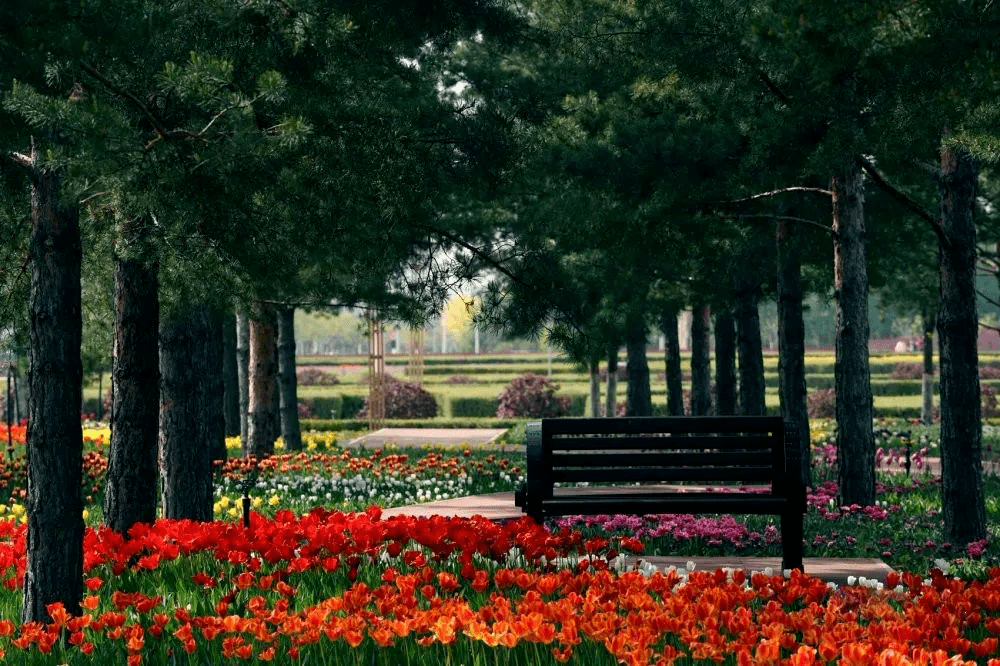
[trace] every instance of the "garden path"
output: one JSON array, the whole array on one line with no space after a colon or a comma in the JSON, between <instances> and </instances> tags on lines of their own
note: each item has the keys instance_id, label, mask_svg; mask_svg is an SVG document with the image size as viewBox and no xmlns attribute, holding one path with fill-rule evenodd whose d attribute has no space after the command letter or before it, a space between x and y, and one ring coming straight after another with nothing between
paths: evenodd
<instances>
[{"instance_id":1,"label":"garden path","mask_svg":"<svg viewBox=\"0 0 1000 666\"><path fill-rule=\"evenodd\" d=\"M482 428L458 429L402 428L385 428L348 442L346 446L372 448L387 446L428 446L447 448L477 447L516 450L525 447L496 445L496 440L507 430ZM383 510L383 517L398 515L425 516L435 515L469 517L477 514L494 521L508 521L524 515L515 505L512 491L474 496L462 497ZM843 585L852 577L883 580L893 569L878 558L855 558L843 559L806 557L803 564L806 572L823 580ZM762 571L768 568L776 572L780 571L780 557L691 557L651 556L642 558L660 568L674 566L682 570L692 561L696 570L713 570L726 567L750 571ZM939 460L932 460L930 466L939 465Z\"/></svg>"},{"instance_id":2,"label":"garden path","mask_svg":"<svg viewBox=\"0 0 1000 666\"><path fill-rule=\"evenodd\" d=\"M494 521L512 520L523 516L521 510L515 506L512 491L484 495L463 497L383 510L383 519L396 515L427 516L436 515L470 517L477 514ZM839 585L846 584L849 577L861 577L883 581L893 569L878 558L855 558L845 559L805 557L804 568L808 574ZM780 572L781 557L740 557L736 556L716 557L648 556L642 558L661 569L673 566L683 570L689 561L694 563L695 569L713 571L719 568L733 568L748 571L762 571L768 568L775 572Z\"/></svg>"},{"instance_id":3,"label":"garden path","mask_svg":"<svg viewBox=\"0 0 1000 666\"><path fill-rule=\"evenodd\" d=\"M437 448L489 447L499 450L516 450L524 447L497 445L496 440L505 433L507 429L477 428L383 428L374 432L350 441L345 446L364 448L376 448L393 445L398 446L420 447L425 446Z\"/></svg>"}]
</instances>

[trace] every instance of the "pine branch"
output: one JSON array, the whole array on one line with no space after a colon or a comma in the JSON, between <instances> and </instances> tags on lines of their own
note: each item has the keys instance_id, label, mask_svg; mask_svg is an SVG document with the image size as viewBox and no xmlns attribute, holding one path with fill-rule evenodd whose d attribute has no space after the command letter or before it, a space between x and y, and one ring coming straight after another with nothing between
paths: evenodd
<instances>
[{"instance_id":1,"label":"pine branch","mask_svg":"<svg viewBox=\"0 0 1000 666\"><path fill-rule=\"evenodd\" d=\"M298 12L293 8L284 0L274 0L275 4L279 6L286 17L294 17L298 15Z\"/></svg>"},{"instance_id":2,"label":"pine branch","mask_svg":"<svg viewBox=\"0 0 1000 666\"><path fill-rule=\"evenodd\" d=\"M833 228L817 221L793 216L770 214L745 214L736 216L737 219L764 219L795 222L816 227L832 235L833 235Z\"/></svg>"},{"instance_id":3,"label":"pine branch","mask_svg":"<svg viewBox=\"0 0 1000 666\"><path fill-rule=\"evenodd\" d=\"M911 212L927 222L931 227L943 247L950 248L951 243L939 221L915 201L886 181L871 162L861 156L856 156L856 163L870 176L875 184Z\"/></svg>"},{"instance_id":4,"label":"pine branch","mask_svg":"<svg viewBox=\"0 0 1000 666\"><path fill-rule=\"evenodd\" d=\"M826 196L832 196L832 192L827 189L813 187L799 186L794 186L766 192L759 193L742 199L720 202L726 204L738 204L753 201L759 199L772 197L783 193L802 192L816 193Z\"/></svg>"},{"instance_id":5,"label":"pine branch","mask_svg":"<svg viewBox=\"0 0 1000 666\"><path fill-rule=\"evenodd\" d=\"M983 292L977 289L976 291L977 295L993 306L1000 307L1000 301L999 301L988 296Z\"/></svg>"},{"instance_id":6,"label":"pine branch","mask_svg":"<svg viewBox=\"0 0 1000 666\"><path fill-rule=\"evenodd\" d=\"M10 154L12 159L18 165L29 169L34 167L34 161L30 155L26 155L22 153L15 152Z\"/></svg>"},{"instance_id":7,"label":"pine branch","mask_svg":"<svg viewBox=\"0 0 1000 666\"><path fill-rule=\"evenodd\" d=\"M84 72L94 78L110 91L131 101L137 108L143 112L153 125L158 135L162 137L170 133L160 120L146 104L131 92L120 88L104 76L94 67L86 63L81 63L80 65Z\"/></svg>"},{"instance_id":8,"label":"pine branch","mask_svg":"<svg viewBox=\"0 0 1000 666\"><path fill-rule=\"evenodd\" d=\"M102 196L109 194L109 192L105 191L100 191L102 192L97 192L81 200L78 204L80 207L84 207L90 203L93 200Z\"/></svg>"},{"instance_id":9,"label":"pine branch","mask_svg":"<svg viewBox=\"0 0 1000 666\"><path fill-rule=\"evenodd\" d=\"M979 327L998 332L1000 332L1000 327L988 324L983 321L978 322Z\"/></svg>"},{"instance_id":10,"label":"pine branch","mask_svg":"<svg viewBox=\"0 0 1000 666\"><path fill-rule=\"evenodd\" d=\"M499 261L482 249L447 231L426 225L417 225L432 234L437 235L466 249L504 275L513 282L531 290L532 286L516 275ZM567 317L568 325L583 337L590 338L571 317ZM555 310L561 314L566 315L562 308L550 299L546 299Z\"/></svg>"},{"instance_id":11,"label":"pine branch","mask_svg":"<svg viewBox=\"0 0 1000 666\"><path fill-rule=\"evenodd\" d=\"M790 99L765 72L759 70L758 75L766 88L786 105L792 107L793 105Z\"/></svg>"}]
</instances>

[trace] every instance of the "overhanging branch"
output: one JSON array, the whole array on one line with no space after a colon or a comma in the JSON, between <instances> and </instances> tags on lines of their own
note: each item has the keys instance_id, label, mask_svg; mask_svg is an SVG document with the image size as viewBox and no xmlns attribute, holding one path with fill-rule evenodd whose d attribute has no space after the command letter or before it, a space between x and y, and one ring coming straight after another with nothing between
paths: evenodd
<instances>
[{"instance_id":1,"label":"overhanging branch","mask_svg":"<svg viewBox=\"0 0 1000 666\"><path fill-rule=\"evenodd\" d=\"M94 67L86 63L79 64L83 70L110 91L131 101L137 108L143 112L153 125L158 135L162 136L166 136L169 132L160 120L144 102L131 92L120 88L102 74Z\"/></svg>"},{"instance_id":2,"label":"overhanging branch","mask_svg":"<svg viewBox=\"0 0 1000 666\"><path fill-rule=\"evenodd\" d=\"M803 192L820 194L828 197L832 196L832 191L822 188L799 186L793 186L772 191L759 193L746 198L722 202L720 203L729 204L738 204L745 203L760 199L773 197L780 194L798 192Z\"/></svg>"},{"instance_id":3,"label":"overhanging branch","mask_svg":"<svg viewBox=\"0 0 1000 666\"><path fill-rule=\"evenodd\" d=\"M978 289L975 290L978 296L993 306L1000 307L1000 301L997 300L986 295L985 293Z\"/></svg>"},{"instance_id":4,"label":"overhanging branch","mask_svg":"<svg viewBox=\"0 0 1000 666\"><path fill-rule=\"evenodd\" d=\"M10 154L12 159L18 165L29 169L34 167L34 162L31 156L20 153L15 152Z\"/></svg>"},{"instance_id":5,"label":"overhanging branch","mask_svg":"<svg viewBox=\"0 0 1000 666\"><path fill-rule=\"evenodd\" d=\"M861 156L856 156L856 162L872 179L877 186L910 211L929 224L943 247L950 248L951 244L944 230L937 219L911 198L893 186L884 179L871 162Z\"/></svg>"},{"instance_id":6,"label":"overhanging branch","mask_svg":"<svg viewBox=\"0 0 1000 666\"><path fill-rule=\"evenodd\" d=\"M816 227L832 235L834 234L832 227L823 224L814 220L794 216L770 214L747 214L736 216L736 219L763 219L794 222Z\"/></svg>"},{"instance_id":7,"label":"overhanging branch","mask_svg":"<svg viewBox=\"0 0 1000 666\"><path fill-rule=\"evenodd\" d=\"M430 233L441 237L469 251L505 276L513 282L528 289L532 289L532 285L517 276L499 261L488 253L450 232L427 225L419 225L419 227ZM590 338L571 317L566 317L567 323L570 327L583 337ZM550 299L546 299L556 312L566 315L566 310Z\"/></svg>"}]
</instances>

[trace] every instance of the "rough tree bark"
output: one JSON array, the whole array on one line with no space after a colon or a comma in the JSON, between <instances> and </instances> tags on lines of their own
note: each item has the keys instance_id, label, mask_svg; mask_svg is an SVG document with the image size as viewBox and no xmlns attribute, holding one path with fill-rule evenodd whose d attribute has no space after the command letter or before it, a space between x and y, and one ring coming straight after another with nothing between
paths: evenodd
<instances>
[{"instance_id":1,"label":"rough tree bark","mask_svg":"<svg viewBox=\"0 0 1000 666\"><path fill-rule=\"evenodd\" d=\"M21 622L51 622L45 606L60 601L71 615L80 615L83 590L83 567L82 434L80 411L82 387L81 336L81 243L78 208L60 200L61 182L56 172L38 167L35 150L27 161L31 182L31 232L29 246L31 281L28 309L29 339L27 462L27 514L26 561Z\"/></svg>"},{"instance_id":2,"label":"rough tree bark","mask_svg":"<svg viewBox=\"0 0 1000 666\"><path fill-rule=\"evenodd\" d=\"M714 330L715 342L716 412L720 415L735 415L737 410L736 351L736 328L734 319L731 311L727 309L716 312Z\"/></svg>"},{"instance_id":3,"label":"rough tree bark","mask_svg":"<svg viewBox=\"0 0 1000 666\"><path fill-rule=\"evenodd\" d=\"M236 317L232 313L224 317L222 322L223 358L224 412L225 433L227 437L241 435L240 398L240 379L239 375L236 327Z\"/></svg>"},{"instance_id":4,"label":"rough tree bark","mask_svg":"<svg viewBox=\"0 0 1000 666\"><path fill-rule=\"evenodd\" d=\"M236 341L240 421L241 452L244 457L248 455L249 376L249 318L245 312L236 312Z\"/></svg>"},{"instance_id":5,"label":"rough tree bark","mask_svg":"<svg viewBox=\"0 0 1000 666\"><path fill-rule=\"evenodd\" d=\"M225 380L223 372L224 352L223 328L224 318L216 308L210 307L206 311L207 323L203 352L203 358L199 362L204 369L204 373L200 380L200 389L204 393L199 405L202 415L200 419L201 425L200 441L206 442L211 460L225 460L227 456L226 446L225 401Z\"/></svg>"},{"instance_id":6,"label":"rough tree bark","mask_svg":"<svg viewBox=\"0 0 1000 666\"><path fill-rule=\"evenodd\" d=\"M608 351L606 396L605 417L615 417L617 414L617 382L618 360L618 343L609 346Z\"/></svg>"},{"instance_id":7,"label":"rough tree bark","mask_svg":"<svg viewBox=\"0 0 1000 666\"><path fill-rule=\"evenodd\" d=\"M112 376L113 391L110 423L111 433L103 508L105 526L124 535L135 523L151 523L156 520L158 423L160 406L158 330L155 323L159 321L159 304L157 267L139 255L131 257L116 256L114 260L114 322ZM123 223L120 228L120 250L128 251L127 245L140 243L147 232L144 221L140 218Z\"/></svg>"},{"instance_id":8,"label":"rough tree bark","mask_svg":"<svg viewBox=\"0 0 1000 666\"><path fill-rule=\"evenodd\" d=\"M280 432L278 413L277 366L276 350L277 336L276 314L274 305L260 300L255 306L249 325L249 338L250 342L248 379L249 383L248 427L247 449L249 454L261 458L274 454L274 443Z\"/></svg>"},{"instance_id":9,"label":"rough tree bark","mask_svg":"<svg viewBox=\"0 0 1000 666\"><path fill-rule=\"evenodd\" d=\"M299 422L295 352L294 319L294 307L284 306L278 308L278 367L280 390L280 425L285 451L298 451L302 449L301 431Z\"/></svg>"},{"instance_id":10,"label":"rough tree bark","mask_svg":"<svg viewBox=\"0 0 1000 666\"><path fill-rule=\"evenodd\" d=\"M946 537L952 544L960 547L986 537L985 500L983 493L981 438L981 408L978 369L978 320L975 289L976 235L974 216L977 170L973 161L967 154L946 145L941 151L941 222L946 242L939 250L940 300L937 325L940 338L940 384L942 492L942 509Z\"/></svg>"},{"instance_id":11,"label":"rough tree bark","mask_svg":"<svg viewBox=\"0 0 1000 666\"><path fill-rule=\"evenodd\" d=\"M873 409L868 352L869 338L868 307L868 275L862 175L860 169L852 162L831 179L833 210L834 254L834 282L836 302L835 379L839 491L841 504L872 505L875 500L875 472L872 421Z\"/></svg>"},{"instance_id":12,"label":"rough tree bark","mask_svg":"<svg viewBox=\"0 0 1000 666\"><path fill-rule=\"evenodd\" d=\"M696 416L702 416L711 414L710 336L711 315L710 308L706 305L695 306L693 311L691 332L692 338L692 355L691 359L692 381L690 414Z\"/></svg>"},{"instance_id":13,"label":"rough tree bark","mask_svg":"<svg viewBox=\"0 0 1000 666\"><path fill-rule=\"evenodd\" d=\"M161 408L160 413L159 462L163 488L162 501L165 518L212 521L212 461L213 439L224 436L221 408L221 338L213 344L213 318L209 307L203 305L161 317L160 329ZM214 408L214 414L205 413Z\"/></svg>"},{"instance_id":14,"label":"rough tree bark","mask_svg":"<svg viewBox=\"0 0 1000 666\"><path fill-rule=\"evenodd\" d=\"M934 362L933 357L934 337L934 331L936 324L936 315L928 309L925 309L922 315L923 327L923 345L922 356L923 362L921 392L922 399L921 406L921 422L925 425L932 425L934 420L933 409L934 379Z\"/></svg>"},{"instance_id":15,"label":"rough tree bark","mask_svg":"<svg viewBox=\"0 0 1000 666\"><path fill-rule=\"evenodd\" d=\"M665 337L665 363L667 402L667 413L671 416L684 416L683 380L681 359L679 345L678 318L677 311L672 309L663 314L661 327Z\"/></svg>"},{"instance_id":16,"label":"rough tree bark","mask_svg":"<svg viewBox=\"0 0 1000 666\"><path fill-rule=\"evenodd\" d=\"M802 482L807 487L812 485L810 435L805 367L805 338L803 314L803 292L801 278L801 261L793 226L787 222L778 222L776 235L778 263L777 283L778 331L779 354L778 358L779 392L781 415L784 421L795 428L802 461Z\"/></svg>"},{"instance_id":17,"label":"rough tree bark","mask_svg":"<svg viewBox=\"0 0 1000 666\"><path fill-rule=\"evenodd\" d=\"M652 406L648 362L646 350L647 338L647 330L642 316L633 316L627 321L626 342L627 362L626 366L627 378L627 393L626 416L652 416Z\"/></svg>"}]
</instances>

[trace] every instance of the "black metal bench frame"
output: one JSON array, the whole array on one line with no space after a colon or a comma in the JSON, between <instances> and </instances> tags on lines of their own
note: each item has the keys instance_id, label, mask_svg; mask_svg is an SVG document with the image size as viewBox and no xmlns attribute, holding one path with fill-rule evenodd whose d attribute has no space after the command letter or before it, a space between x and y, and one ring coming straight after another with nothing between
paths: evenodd
<instances>
[{"instance_id":1,"label":"black metal bench frame","mask_svg":"<svg viewBox=\"0 0 1000 666\"><path fill-rule=\"evenodd\" d=\"M801 481L800 455L795 434L779 417L626 417L622 418L560 418L529 422L526 427L527 480L516 493L515 503L538 523L553 516L612 514L755 514L780 516L783 569L803 569L803 519L806 508L805 489ZM638 482L653 485L608 486ZM555 488L555 483L575 485ZM741 486L755 486L751 493ZM580 482L597 485L577 487Z\"/></svg>"}]
</instances>

